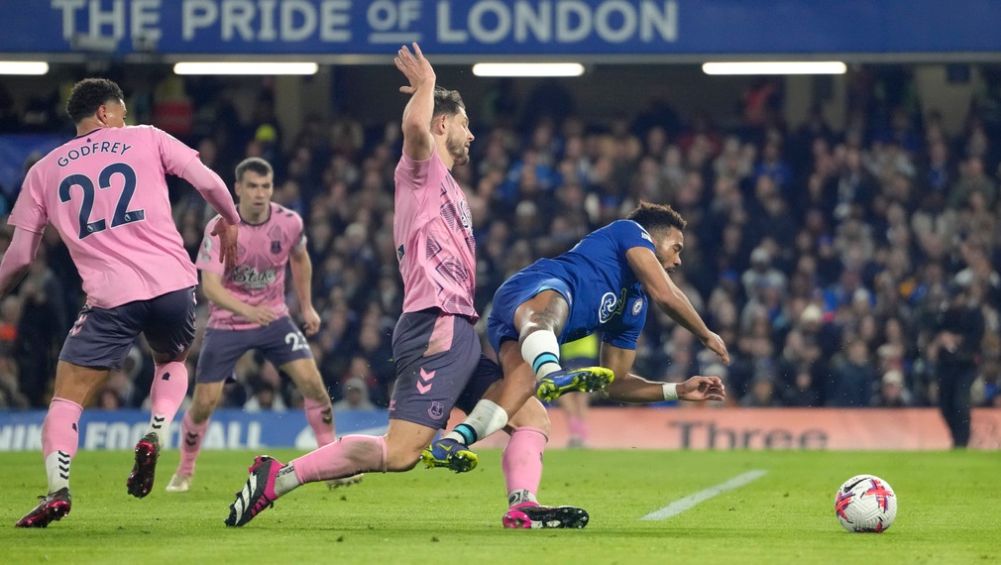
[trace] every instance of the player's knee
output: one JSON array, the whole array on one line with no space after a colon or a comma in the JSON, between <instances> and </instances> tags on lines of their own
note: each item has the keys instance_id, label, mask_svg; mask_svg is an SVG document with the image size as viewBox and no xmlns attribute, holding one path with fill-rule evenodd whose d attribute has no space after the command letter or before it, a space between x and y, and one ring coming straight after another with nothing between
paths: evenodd
<instances>
[{"instance_id":1,"label":"player's knee","mask_svg":"<svg viewBox=\"0 0 1001 565\"><path fill-rule=\"evenodd\" d=\"M551 431L551 423L547 412L542 404L537 399L529 399L510 421L509 428L513 429L522 428L533 428L539 430L548 437Z\"/></svg>"},{"instance_id":2,"label":"player's knee","mask_svg":"<svg viewBox=\"0 0 1001 565\"><path fill-rule=\"evenodd\" d=\"M539 331L545 331L554 332L556 325L556 320L542 313L535 313L521 326L520 330L519 341L522 343L532 334Z\"/></svg>"},{"instance_id":3,"label":"player's knee","mask_svg":"<svg viewBox=\"0 0 1001 565\"><path fill-rule=\"evenodd\" d=\"M187 359L189 350L186 349L178 353L169 353L153 352L153 358L155 365L163 365L168 363L177 362L184 363Z\"/></svg>"}]
</instances>

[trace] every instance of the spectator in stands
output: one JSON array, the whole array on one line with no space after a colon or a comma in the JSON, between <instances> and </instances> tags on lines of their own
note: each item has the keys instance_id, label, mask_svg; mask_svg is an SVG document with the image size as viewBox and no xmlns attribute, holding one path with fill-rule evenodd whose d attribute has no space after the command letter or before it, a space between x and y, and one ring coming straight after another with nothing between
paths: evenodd
<instances>
[{"instance_id":1,"label":"spectator in stands","mask_svg":"<svg viewBox=\"0 0 1001 565\"><path fill-rule=\"evenodd\" d=\"M836 407L868 407L875 382L875 376L870 364L870 357L868 347L862 339L852 339L845 345L846 355L837 354L832 366L831 377L827 384L826 405Z\"/></svg>"},{"instance_id":2,"label":"spectator in stands","mask_svg":"<svg viewBox=\"0 0 1001 565\"><path fill-rule=\"evenodd\" d=\"M335 413L340 413L347 410L373 410L376 408L369 398L368 386L362 377L351 377L345 381L342 390L342 399L332 405Z\"/></svg>"},{"instance_id":3,"label":"spectator in stands","mask_svg":"<svg viewBox=\"0 0 1001 565\"><path fill-rule=\"evenodd\" d=\"M756 375L770 369L777 398L787 405L848 404L838 379L860 375L842 347L842 334L865 341L864 386L852 395L851 406L868 406L891 369L902 373L903 393L917 406L938 405L937 365L923 351L936 339L939 316L949 283L982 287L981 312L989 335L1001 314L1001 237L998 202L998 140L976 105L962 134L953 138L934 109L922 123L900 97L877 105L876 84L864 69L853 72L845 123L834 127L815 106L803 124L790 124L788 137L775 123L781 115L781 91L767 81L758 81L749 92L746 123L723 129L721 117L655 103L633 115L574 116L574 94L552 80L532 96L546 100L545 107L519 103L509 82L498 91L493 127L478 132L476 166L457 171L456 178L468 192L478 246L476 305L482 308L508 274L541 256L555 256L644 196L671 203L690 219L686 249L686 295L704 298L704 313L718 324L723 339L738 344L727 376L734 401L753 390ZM279 130L269 86L244 94L215 77L181 78L196 110L191 136L206 164L225 173L249 152L272 151L291 183L286 196L308 213L309 250L314 262L316 305L326 323L314 342L328 386L338 391L356 353L376 404L384 404L392 372L384 319L399 312L400 287L392 238L392 176L400 141L398 123L365 124L341 106L330 119L312 115L298 132ZM637 360L659 375L698 368L698 351L672 342L673 321L657 316L646 327ZM79 283L63 244L48 235L43 244L61 302L62 332L80 307ZM17 298L44 324L16 325L18 347L43 341L56 314L37 303L36 285L23 284ZM51 371L37 369L41 358L19 349L14 374L35 405L42 403ZM979 372L985 403L999 402L996 357L985 344ZM191 206L177 206L180 233L189 241L207 219L201 202L191 198ZM33 117L32 130L45 122L44 112ZM256 361L248 361L250 375L262 371ZM0 348L5 325L0 307ZM187 201L183 188L171 196ZM15 196L17 182L3 188ZM243 388L229 388L242 401ZM237 107L257 112L244 117ZM367 314L374 303L382 314ZM143 401L125 396L128 406Z\"/></svg>"},{"instance_id":4,"label":"spectator in stands","mask_svg":"<svg viewBox=\"0 0 1001 565\"><path fill-rule=\"evenodd\" d=\"M892 369L883 374L880 385L879 391L875 394L870 402L870 406L885 408L898 408L910 406L912 402L910 393L905 387L903 374L900 370Z\"/></svg>"}]
</instances>

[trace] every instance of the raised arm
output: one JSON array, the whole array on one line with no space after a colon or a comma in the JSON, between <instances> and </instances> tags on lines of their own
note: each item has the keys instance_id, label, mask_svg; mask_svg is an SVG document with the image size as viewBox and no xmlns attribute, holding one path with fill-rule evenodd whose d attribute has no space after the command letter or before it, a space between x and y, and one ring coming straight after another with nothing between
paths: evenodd
<instances>
[{"instance_id":1,"label":"raised arm","mask_svg":"<svg viewBox=\"0 0 1001 565\"><path fill-rule=\"evenodd\" d=\"M636 350L624 349L603 342L601 349L601 365L612 370L615 374L615 379L605 391L609 399L621 402L636 403L650 403L678 399L693 401L709 400L720 401L725 398L724 387L719 377L711 376L694 376L679 384L650 381L630 372L635 359Z\"/></svg>"},{"instance_id":2,"label":"raised arm","mask_svg":"<svg viewBox=\"0 0 1001 565\"><path fill-rule=\"evenodd\" d=\"M406 46L402 46L394 60L396 67L402 72L409 82L409 86L400 87L401 92L412 96L405 108L402 120L403 142L403 151L406 156L414 160L422 161L429 158L433 151L434 143L430 128L434 110L434 92L436 81L435 72L417 44L413 43L413 54Z\"/></svg>"},{"instance_id":3,"label":"raised arm","mask_svg":"<svg viewBox=\"0 0 1001 565\"><path fill-rule=\"evenodd\" d=\"M644 247L634 247L625 252L630 267L653 302L674 320L696 336L707 347L719 355L725 364L729 364L730 360L725 344L720 337L709 329L684 293L670 278L652 250Z\"/></svg>"},{"instance_id":4,"label":"raised arm","mask_svg":"<svg viewBox=\"0 0 1001 565\"><path fill-rule=\"evenodd\" d=\"M25 275L36 255L43 235L20 227L15 227L12 240L0 263L0 298L7 295L11 289L17 285Z\"/></svg>"},{"instance_id":5,"label":"raised arm","mask_svg":"<svg viewBox=\"0 0 1001 565\"><path fill-rule=\"evenodd\" d=\"M308 337L316 334L320 326L320 318L312 303L311 296L312 263L304 243L294 248L290 256L290 264L293 282L304 323L304 332Z\"/></svg>"}]
</instances>

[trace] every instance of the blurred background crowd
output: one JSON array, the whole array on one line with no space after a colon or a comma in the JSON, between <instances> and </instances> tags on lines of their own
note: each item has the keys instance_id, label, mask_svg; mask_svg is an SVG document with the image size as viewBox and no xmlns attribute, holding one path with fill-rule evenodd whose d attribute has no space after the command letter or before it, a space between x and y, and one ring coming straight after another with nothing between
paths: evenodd
<instances>
[{"instance_id":1,"label":"blurred background crowd","mask_svg":"<svg viewBox=\"0 0 1001 565\"><path fill-rule=\"evenodd\" d=\"M974 98L963 131L947 135L937 111L923 111L908 77L860 68L851 77L844 129L834 129L817 108L804 123L784 123L782 83L756 80L737 101L739 122L721 125L705 112L678 110L659 100L600 119L582 118L570 82L543 81L526 96L516 95L504 81L497 81L487 96L465 99L475 137L470 164L453 171L469 198L478 246L477 308L486 315L493 292L508 276L538 258L559 255L592 230L627 214L640 200L672 204L688 221L682 268L671 275L729 347L734 362L725 368L690 335L654 309L638 349L637 373L652 379L676 382L696 373L723 376L732 406L784 406L889 407L937 405L942 394L971 393L973 405L1001 406L1001 338L998 330L1001 301L1001 198L1001 98L990 92ZM390 337L403 300L392 235L393 176L401 141L398 122L369 124L356 114L309 120L294 135L281 130L269 81L262 81L253 112L239 112L216 79L170 77L154 88L127 90L131 120L163 127L200 150L202 160L231 183L235 164L246 156L266 157L276 168L275 200L304 216L314 269L313 296L324 325L311 344L329 390L341 409L387 406L394 376ZM40 257L19 289L0 304L0 408L43 407L48 402L58 350L82 303L78 275L57 235L49 229ZM301 404L294 387L260 358L249 354L238 366L238 383L228 387L224 404L252 409L283 409ZM0 84L0 132L67 132L61 109L64 89L37 95L25 111L15 111ZM121 371L116 371L97 401L99 408L143 405L152 373L152 361L137 347ZM197 193L175 180L175 220L193 257L211 213ZM7 214L20 188L0 185L0 213Z\"/></svg>"}]
</instances>

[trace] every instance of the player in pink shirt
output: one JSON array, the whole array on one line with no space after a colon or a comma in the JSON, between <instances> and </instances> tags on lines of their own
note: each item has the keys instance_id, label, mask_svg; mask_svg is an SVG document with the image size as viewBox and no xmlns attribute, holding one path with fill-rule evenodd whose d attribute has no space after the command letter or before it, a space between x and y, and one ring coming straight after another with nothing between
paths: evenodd
<instances>
[{"instance_id":1,"label":"player in pink shirt","mask_svg":"<svg viewBox=\"0 0 1001 565\"><path fill-rule=\"evenodd\" d=\"M346 477L367 471L396 472L412 470L437 431L445 426L453 406L467 412L501 376L499 365L482 354L480 340L473 327L478 317L473 303L476 266L470 211L464 193L450 173L453 166L467 164L473 135L460 93L436 87L436 74L415 43L413 54L402 46L394 62L410 83L400 90L412 96L403 113L403 152L395 173L394 237L405 291L403 311L393 334L393 348L397 378L389 411L389 426L385 436L349 435L285 464L269 456L257 457L250 469L250 475L231 507L226 523L230 526L243 526L279 498L302 484ZM541 477L541 456L550 425L544 407L537 401L530 401L506 423L511 439L502 459L508 492L537 491ZM588 519L584 510L568 507L542 507L532 502L543 514L537 524L552 527L583 527ZM456 452L443 460L425 459L426 463L464 470L476 461Z\"/></svg>"},{"instance_id":2,"label":"player in pink shirt","mask_svg":"<svg viewBox=\"0 0 1001 565\"><path fill-rule=\"evenodd\" d=\"M198 159L197 152L157 128L147 126L125 127L126 108L120 87L107 79L85 79L75 85L67 103L67 112L76 125L77 137L49 153L30 169L8 222L15 227L12 242L0 265L0 296L6 294L21 278L37 252L45 226L51 223L67 246L81 276L87 299L60 353L53 396L42 430L43 453L48 481L48 493L37 506L17 523L17 527L44 527L70 512L69 474L71 461L78 447L78 424L82 410L106 379L110 368L119 367L139 333L144 334L153 352L156 369L151 391L151 420L146 434L136 445L134 466L126 485L129 493L142 499L152 488L161 432L168 428L186 394L188 378L185 360L194 336L196 272L173 221L164 174L171 174L188 180L224 218L212 235L219 237L224 264L231 266L235 255L239 216L224 182Z\"/></svg>"},{"instance_id":3,"label":"player in pink shirt","mask_svg":"<svg viewBox=\"0 0 1001 565\"><path fill-rule=\"evenodd\" d=\"M271 201L274 192L273 169L267 161L252 156L238 164L235 171L235 192L239 200L238 209L242 219L235 267L226 273L219 261L219 248L212 234L221 217L217 216L208 223L196 265L202 272L202 289L210 304L210 315L197 365L193 401L182 421L181 461L167 488L167 492L188 492L196 461L211 416L221 397L225 382L232 378L236 363L248 350L257 349L274 365L290 376L303 395L305 414L320 447L334 441L334 428L331 402L306 339L290 317L285 300L285 274L287 266L291 266L293 282L304 323L305 334L312 337L320 328L320 317L312 305L311 292L312 265L307 251L302 219L297 213Z\"/></svg>"}]
</instances>

